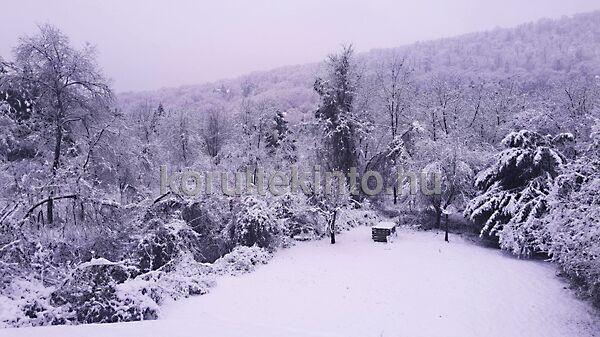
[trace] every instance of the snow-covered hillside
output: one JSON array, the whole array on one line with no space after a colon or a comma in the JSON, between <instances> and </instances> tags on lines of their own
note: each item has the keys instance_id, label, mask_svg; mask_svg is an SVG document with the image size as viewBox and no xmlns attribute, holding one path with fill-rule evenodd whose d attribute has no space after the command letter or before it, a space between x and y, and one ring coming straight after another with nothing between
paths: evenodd
<instances>
[{"instance_id":1,"label":"snow-covered hillside","mask_svg":"<svg viewBox=\"0 0 600 337\"><path fill-rule=\"evenodd\" d=\"M219 279L216 288L208 294L172 303L164 307L161 320L153 321L113 324L11 329L0 330L0 336L14 337L23 336L65 337L76 336L169 336L176 337L199 336L345 336L424 336L468 337L545 336L600 336L600 323L597 314L588 304L575 298L573 293L556 274L555 266L544 262L519 260L498 250L479 247L464 239L451 237L451 243L445 243L441 234L403 230L393 244L383 244L371 242L369 227L360 227L341 235L336 245L330 245L326 240L304 243L278 253L270 263L249 274Z\"/></svg>"}]
</instances>

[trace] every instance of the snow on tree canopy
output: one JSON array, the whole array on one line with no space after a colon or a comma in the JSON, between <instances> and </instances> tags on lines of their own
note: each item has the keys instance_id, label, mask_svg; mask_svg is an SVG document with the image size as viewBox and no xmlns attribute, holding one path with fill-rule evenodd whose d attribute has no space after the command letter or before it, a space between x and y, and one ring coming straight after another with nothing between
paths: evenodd
<instances>
[{"instance_id":1,"label":"snow on tree canopy","mask_svg":"<svg viewBox=\"0 0 600 337\"><path fill-rule=\"evenodd\" d=\"M565 158L555 147L559 144L574 137L569 134L562 134L555 137L543 136L536 132L527 130L522 130L517 132L511 132L502 140L502 144L507 148L498 155L496 162L478 175L475 184L483 193L469 202L464 212L465 216L482 226L481 235L497 237L501 247L521 256L527 256L539 250L541 225L540 218L547 210L547 197L551 189L554 179L558 174L558 168L565 163Z\"/></svg>"}]
</instances>

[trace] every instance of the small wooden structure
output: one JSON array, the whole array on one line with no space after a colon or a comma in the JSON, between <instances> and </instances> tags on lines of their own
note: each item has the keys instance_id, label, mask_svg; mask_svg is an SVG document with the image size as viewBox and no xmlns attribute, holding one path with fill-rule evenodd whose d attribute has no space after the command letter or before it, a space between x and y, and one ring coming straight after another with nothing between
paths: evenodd
<instances>
[{"instance_id":1,"label":"small wooden structure","mask_svg":"<svg viewBox=\"0 0 600 337\"><path fill-rule=\"evenodd\" d=\"M392 222L381 222L376 225L372 226L372 239L376 242L388 242L388 238L393 235L396 236L396 224Z\"/></svg>"}]
</instances>

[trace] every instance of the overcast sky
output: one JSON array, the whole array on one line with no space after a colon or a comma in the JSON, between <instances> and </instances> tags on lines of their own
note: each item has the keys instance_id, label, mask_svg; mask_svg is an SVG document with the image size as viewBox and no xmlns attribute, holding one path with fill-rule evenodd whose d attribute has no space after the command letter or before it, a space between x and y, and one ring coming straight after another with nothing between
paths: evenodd
<instances>
[{"instance_id":1,"label":"overcast sky","mask_svg":"<svg viewBox=\"0 0 600 337\"><path fill-rule=\"evenodd\" d=\"M232 77L256 70L265 70L279 66L319 61L343 43L352 42L358 51L397 46L421 40L426 40L499 27L507 27L544 17L558 17L600 8L599 0L459 0L455 1L433 0L368 0L362 1L340 0L263 0L243 1L224 0L200 1L186 0L176 1L140 0L18 0L2 0L0 7L0 55L9 59L19 36L34 33L38 23L51 23L64 31L76 46L80 46L87 41L98 46L101 65L117 91L151 89L198 83Z\"/></svg>"}]
</instances>

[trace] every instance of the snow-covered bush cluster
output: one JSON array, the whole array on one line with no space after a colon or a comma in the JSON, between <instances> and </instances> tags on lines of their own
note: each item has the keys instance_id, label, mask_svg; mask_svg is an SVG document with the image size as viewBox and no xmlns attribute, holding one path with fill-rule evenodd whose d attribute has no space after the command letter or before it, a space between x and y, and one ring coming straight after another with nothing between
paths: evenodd
<instances>
[{"instance_id":1,"label":"snow-covered bush cluster","mask_svg":"<svg viewBox=\"0 0 600 337\"><path fill-rule=\"evenodd\" d=\"M591 297L596 305L600 305L600 222L598 218L600 209L600 160L596 133L592 131L590 147L583 150L579 158L570 161L560 152L570 148L566 144L574 141L572 134L565 134L554 137L546 136L525 130L507 135L503 142L508 148L499 154L496 163L480 173L476 185L484 192L471 201L465 211L466 216L483 225L481 233L498 238L500 246L520 256L529 256L534 253L546 254L559 265L575 286Z\"/></svg>"},{"instance_id":2,"label":"snow-covered bush cluster","mask_svg":"<svg viewBox=\"0 0 600 337\"><path fill-rule=\"evenodd\" d=\"M145 238L135 245L133 256L137 256L140 249L147 255L154 258L152 263L135 258L112 262L104 258L94 258L87 262L80 263L61 279L55 281L41 280L39 276L29 272L19 264L7 274L3 274L0 317L1 324L7 326L21 326L57 324L97 323L153 319L159 315L160 306L164 302L194 295L206 294L214 284L216 275L236 275L251 271L258 265L266 263L272 254L257 246L238 246L212 263L204 263L199 256L195 256L190 246L175 244L186 240L179 236L171 241L172 247L167 249L169 240L158 245ZM186 235L187 225L177 220L167 226L177 235ZM157 238L157 233L150 233L146 237Z\"/></svg>"},{"instance_id":3,"label":"snow-covered bush cluster","mask_svg":"<svg viewBox=\"0 0 600 337\"><path fill-rule=\"evenodd\" d=\"M0 250L1 272L0 320L4 326L22 326L56 324L96 323L154 319L160 314L160 305L168 301L208 292L219 275L236 275L252 271L258 266L267 262L278 247L289 245L294 238L302 240L319 238L326 234L324 215L318 213L303 195L287 195L275 200L267 201L251 197L230 200L233 207L221 209L215 206L208 199L206 203L184 200L177 196L167 197L142 209L128 209L133 222L124 234L112 237L116 241L108 242L93 235L86 245L76 247L71 242L57 241L61 237L48 234L44 241L30 233L12 236L15 240L3 244ZM341 210L338 231L358 225L359 220L369 225L373 212L354 210L347 210L358 215L347 215ZM217 205L227 204L220 200L213 200Z\"/></svg>"},{"instance_id":4,"label":"snow-covered bush cluster","mask_svg":"<svg viewBox=\"0 0 600 337\"><path fill-rule=\"evenodd\" d=\"M546 243L543 247L562 268L567 276L574 280L574 284L590 295L596 305L600 306L600 136L595 131L592 135L593 142L581 158L574 161L563 167L553 186L549 196L549 211L543 220L545 228ZM600 126L597 121L596 128Z\"/></svg>"},{"instance_id":5,"label":"snow-covered bush cluster","mask_svg":"<svg viewBox=\"0 0 600 337\"><path fill-rule=\"evenodd\" d=\"M221 275L236 275L249 272L268 261L277 248L290 245L293 240L317 239L327 234L325 216L311 205L298 203L298 198L307 202L305 196L287 195L271 202L250 197L238 201L223 219L215 220L223 215L196 202L188 202L177 197L166 198L152 205L144 212L135 211L138 218L134 224L137 228L110 245L114 250L110 255L100 246L104 241L97 241L96 250L80 256L69 243L63 243L62 248L44 248L40 242L27 241L27 236L3 245L0 251L1 273L0 319L3 326L30 326L53 324L97 323L155 319L160 313L160 305L168 301L190 296L205 294L215 283L215 278ZM356 226L373 224L377 219L372 211L356 209L340 209L336 231L340 232Z\"/></svg>"},{"instance_id":6,"label":"snow-covered bush cluster","mask_svg":"<svg viewBox=\"0 0 600 337\"><path fill-rule=\"evenodd\" d=\"M271 257L271 254L265 249L255 245L250 247L246 246L237 246L230 252L212 264L211 271L217 274L224 275L236 275L253 271L255 267L262 264L266 264Z\"/></svg>"},{"instance_id":7,"label":"snow-covered bush cluster","mask_svg":"<svg viewBox=\"0 0 600 337\"><path fill-rule=\"evenodd\" d=\"M276 241L282 230L276 222L272 213L268 208L266 202L257 199L253 197L246 197L239 205L240 209L236 214L235 218L227 229L231 242L236 245L248 246L252 246L256 245L263 248L269 248L278 245Z\"/></svg>"}]
</instances>

